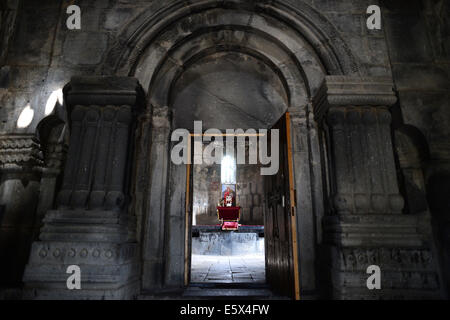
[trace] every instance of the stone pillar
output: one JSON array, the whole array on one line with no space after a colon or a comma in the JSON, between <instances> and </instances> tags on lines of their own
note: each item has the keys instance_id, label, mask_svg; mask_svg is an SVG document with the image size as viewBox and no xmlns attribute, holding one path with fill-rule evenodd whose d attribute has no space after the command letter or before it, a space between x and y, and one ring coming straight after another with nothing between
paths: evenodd
<instances>
[{"instance_id":1,"label":"stone pillar","mask_svg":"<svg viewBox=\"0 0 450 320\"><path fill-rule=\"evenodd\" d=\"M39 238L33 245L24 277L26 298L45 299L49 298L68 299L126 299L132 297L138 293L139 266L137 245L134 233L135 229L135 217L128 212L129 196L129 180L131 173L131 160L134 147L135 119L142 110L143 104L143 93L136 79L123 77L74 77L65 89L65 99L68 110L70 127L70 140L62 187L57 200L57 210L51 210L46 213ZM69 265L78 265L81 269L81 290L68 290L66 284L69 275L66 271Z\"/></svg>"},{"instance_id":2,"label":"stone pillar","mask_svg":"<svg viewBox=\"0 0 450 320\"><path fill-rule=\"evenodd\" d=\"M376 298L414 298L435 297L439 286L438 279L427 236L419 232L420 220L415 216L402 214L404 201L399 192L390 125L391 119L389 108L396 100L391 80L383 78L355 78L335 76L329 76L314 101L315 118L327 133L330 168L332 212L323 218L324 239L328 253L327 265L333 298L343 299ZM366 285L367 277L366 270L369 265L378 265L382 271L381 286L382 290L369 290Z\"/></svg>"},{"instance_id":3,"label":"stone pillar","mask_svg":"<svg viewBox=\"0 0 450 320\"><path fill-rule=\"evenodd\" d=\"M176 165L170 162L168 182L168 190L167 209L165 220L165 240L164 255L165 259L164 274L164 286L169 289L182 289L184 285L185 263L185 248L186 240L185 236L186 218L186 209L185 205L186 197L186 165Z\"/></svg>"},{"instance_id":4,"label":"stone pillar","mask_svg":"<svg viewBox=\"0 0 450 320\"><path fill-rule=\"evenodd\" d=\"M317 240L315 230L315 204L313 195L314 187L312 184L312 163L310 145L310 141L311 137L309 129L310 124L308 121L308 109L306 105L302 110L290 110L292 145L292 157L294 172L294 182L296 198L297 227L298 250L300 277L300 287L302 299L313 299L316 295L316 272L315 268L316 254L316 242Z\"/></svg>"},{"instance_id":5,"label":"stone pillar","mask_svg":"<svg viewBox=\"0 0 450 320\"><path fill-rule=\"evenodd\" d=\"M170 158L170 145L171 123L169 109L167 108L155 108L151 121L151 152L147 155L149 166L148 173L145 177L149 184L147 191L148 195L144 207L144 223L142 235L143 243L142 257L143 259L143 272L142 287L144 291L154 292L161 289L164 284L164 276L165 258L164 254L166 222L167 218L166 211L167 194Z\"/></svg>"},{"instance_id":6,"label":"stone pillar","mask_svg":"<svg viewBox=\"0 0 450 320\"><path fill-rule=\"evenodd\" d=\"M54 207L56 191L58 181L63 170L63 165L65 162L67 151L67 145L62 141L48 141L45 147L42 146L44 154L44 163L42 169L42 173L40 187L39 199L36 213L35 224L35 231L34 239L38 238L41 225L46 213Z\"/></svg>"},{"instance_id":7,"label":"stone pillar","mask_svg":"<svg viewBox=\"0 0 450 320\"><path fill-rule=\"evenodd\" d=\"M15 286L20 285L32 241L35 227L36 211L38 204L42 165L42 153L38 142L33 135L12 135L0 135L0 253L0 285L5 286Z\"/></svg>"}]
</instances>

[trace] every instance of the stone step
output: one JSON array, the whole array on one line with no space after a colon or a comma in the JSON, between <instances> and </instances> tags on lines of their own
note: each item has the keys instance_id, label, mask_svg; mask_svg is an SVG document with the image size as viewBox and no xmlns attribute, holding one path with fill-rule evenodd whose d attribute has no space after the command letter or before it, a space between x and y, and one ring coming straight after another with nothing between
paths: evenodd
<instances>
[{"instance_id":1,"label":"stone step","mask_svg":"<svg viewBox=\"0 0 450 320\"><path fill-rule=\"evenodd\" d=\"M277 295L271 291L267 284L235 283L223 283L225 284L217 283L210 283L208 284L192 284L182 292L174 293L165 293L157 295L153 294L142 294L138 296L137 300L151 300L155 299L162 300L166 299L187 300L266 300L289 300L289 298Z\"/></svg>"}]
</instances>

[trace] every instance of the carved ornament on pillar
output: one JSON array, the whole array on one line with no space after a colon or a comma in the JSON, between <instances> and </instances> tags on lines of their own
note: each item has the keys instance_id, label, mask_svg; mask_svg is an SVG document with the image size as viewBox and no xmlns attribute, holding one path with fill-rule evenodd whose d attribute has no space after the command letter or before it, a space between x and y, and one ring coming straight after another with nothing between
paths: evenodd
<instances>
[{"instance_id":1,"label":"carved ornament on pillar","mask_svg":"<svg viewBox=\"0 0 450 320\"><path fill-rule=\"evenodd\" d=\"M66 165L62 189L58 197L59 208L74 209L110 210L120 211L126 202L127 176L127 163L131 154L131 149L135 118L142 108L142 103L139 99L140 88L136 80L128 78L122 78L122 84L115 78L103 78L97 83L95 78L73 78L70 84L65 89L66 98L70 119L71 135L68 154L68 160Z\"/></svg>"},{"instance_id":2,"label":"carved ornament on pillar","mask_svg":"<svg viewBox=\"0 0 450 320\"><path fill-rule=\"evenodd\" d=\"M396 102L396 97L393 91L392 81L387 78L357 78L338 76L328 76L314 102L315 119L328 127L330 138L330 146L334 167L334 187L333 202L335 210L338 214L395 213L402 213L404 202L399 192L392 143L390 124L391 118L389 107Z\"/></svg>"}]
</instances>

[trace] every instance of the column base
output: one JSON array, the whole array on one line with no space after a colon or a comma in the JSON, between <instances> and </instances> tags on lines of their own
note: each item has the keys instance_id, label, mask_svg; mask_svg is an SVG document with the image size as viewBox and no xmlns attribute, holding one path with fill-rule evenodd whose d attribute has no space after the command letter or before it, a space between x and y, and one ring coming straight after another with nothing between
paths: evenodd
<instances>
[{"instance_id":1,"label":"column base","mask_svg":"<svg viewBox=\"0 0 450 320\"><path fill-rule=\"evenodd\" d=\"M138 245L134 243L126 243L120 244L100 242L66 242L38 241L33 243L29 262L26 267L23 281L25 282L23 299L133 299L139 292L139 263L137 257ZM67 286L67 280L72 274L66 272L70 265L79 265L81 272L81 290L70 290Z\"/></svg>"},{"instance_id":2,"label":"column base","mask_svg":"<svg viewBox=\"0 0 450 320\"><path fill-rule=\"evenodd\" d=\"M36 241L32 244L30 256L23 278L25 284L23 298L30 299L131 299L137 296L140 288L139 279L138 243L131 241L129 230L131 224L127 216L118 212L73 210L55 210L47 212L40 236L40 241ZM72 265L79 266L81 273L81 289L70 290L67 285L67 280L73 273L67 273L67 268Z\"/></svg>"},{"instance_id":3,"label":"column base","mask_svg":"<svg viewBox=\"0 0 450 320\"><path fill-rule=\"evenodd\" d=\"M324 225L326 244L322 246L320 264L322 279L322 288L328 288L328 296L333 299L387 299L442 299L441 286L436 262L433 258L432 248L426 233L419 232L419 226L425 222L417 216L371 215L361 216L351 215L327 217L324 221ZM373 273L367 273L367 268L372 265L380 266L381 289L368 289L367 280Z\"/></svg>"}]
</instances>

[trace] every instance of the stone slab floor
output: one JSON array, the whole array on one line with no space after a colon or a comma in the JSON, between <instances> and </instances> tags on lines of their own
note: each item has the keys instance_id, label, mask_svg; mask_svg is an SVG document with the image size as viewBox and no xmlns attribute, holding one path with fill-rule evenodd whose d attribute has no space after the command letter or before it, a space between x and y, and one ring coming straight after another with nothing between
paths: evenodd
<instances>
[{"instance_id":1,"label":"stone slab floor","mask_svg":"<svg viewBox=\"0 0 450 320\"><path fill-rule=\"evenodd\" d=\"M265 283L265 262L264 255L257 255L225 256L197 255L193 253L192 257L191 268L191 283Z\"/></svg>"}]
</instances>

